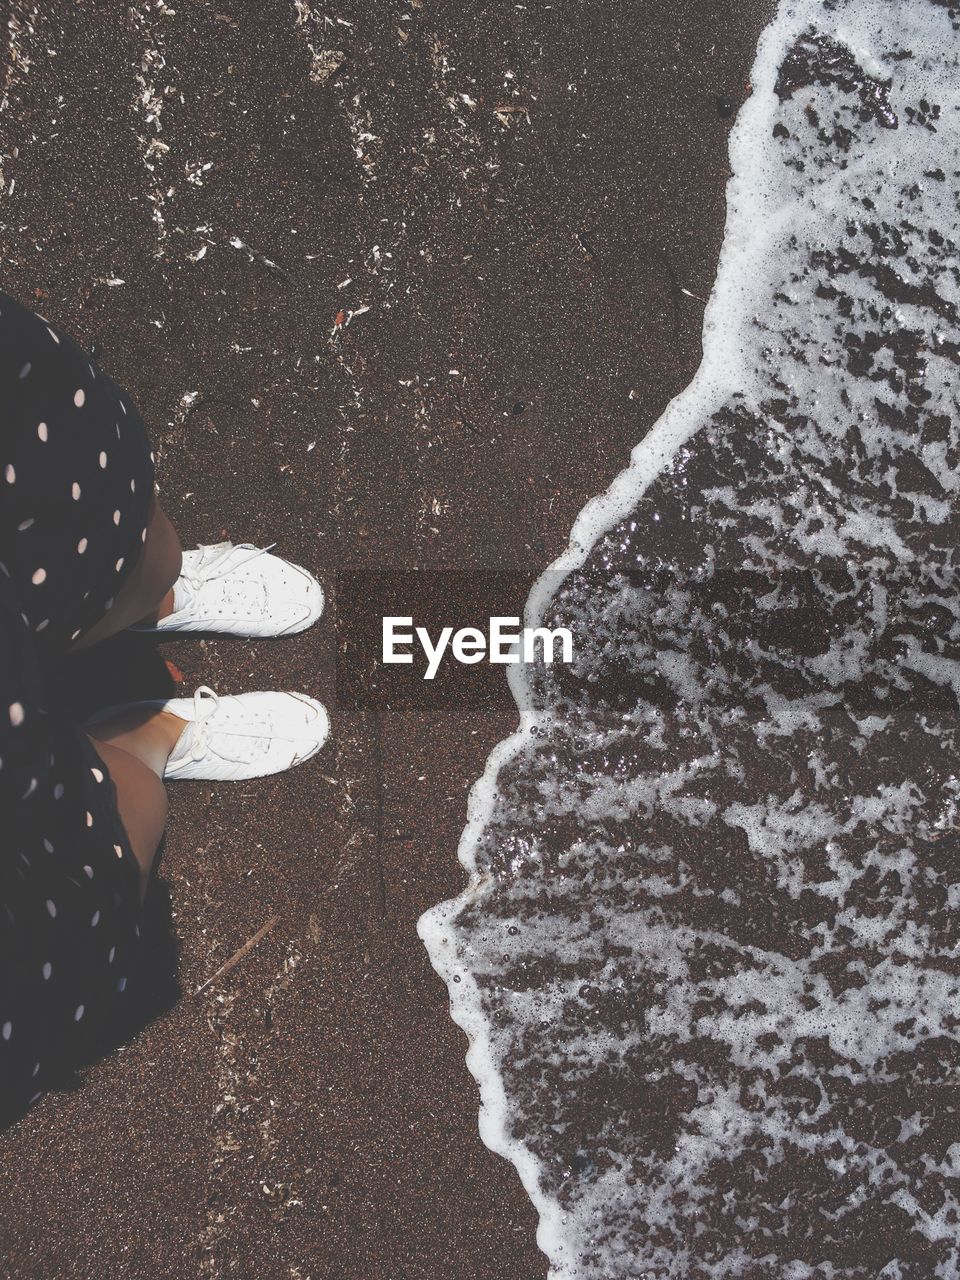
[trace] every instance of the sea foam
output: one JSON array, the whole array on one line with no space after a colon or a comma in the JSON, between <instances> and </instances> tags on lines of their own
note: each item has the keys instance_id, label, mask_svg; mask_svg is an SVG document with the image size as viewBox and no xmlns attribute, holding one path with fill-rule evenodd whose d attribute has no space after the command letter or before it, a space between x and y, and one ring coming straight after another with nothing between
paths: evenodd
<instances>
[{"instance_id":1,"label":"sea foam","mask_svg":"<svg viewBox=\"0 0 960 1280\"><path fill-rule=\"evenodd\" d=\"M526 623L569 626L576 640L572 666L511 669L521 728L496 748L472 793L459 856L471 879L463 894L424 915L419 930L469 1041L468 1064L480 1087L482 1138L515 1164L540 1214L538 1238L556 1280L619 1280L624 1277L904 1280L960 1277L960 1043L960 839L958 835L960 604L957 599L960 317L960 12L936 0L796 0L782 5L760 42L749 97L731 134L727 224L716 284L705 312L702 367L634 452L630 466L578 516L568 549L532 589Z\"/></svg>"}]
</instances>

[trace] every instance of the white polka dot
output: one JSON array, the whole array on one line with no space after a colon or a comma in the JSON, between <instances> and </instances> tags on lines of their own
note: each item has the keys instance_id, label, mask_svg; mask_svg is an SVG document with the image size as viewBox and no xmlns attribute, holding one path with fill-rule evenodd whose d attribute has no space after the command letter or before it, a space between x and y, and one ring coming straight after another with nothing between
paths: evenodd
<instances>
[{"instance_id":1,"label":"white polka dot","mask_svg":"<svg viewBox=\"0 0 960 1280\"><path fill-rule=\"evenodd\" d=\"M27 361L18 374L19 379L23 379L29 375L32 367L31 362Z\"/></svg>"},{"instance_id":2,"label":"white polka dot","mask_svg":"<svg viewBox=\"0 0 960 1280\"><path fill-rule=\"evenodd\" d=\"M88 362L88 368L90 372L91 376L95 380L96 378L96 371L92 362Z\"/></svg>"},{"instance_id":3,"label":"white polka dot","mask_svg":"<svg viewBox=\"0 0 960 1280\"><path fill-rule=\"evenodd\" d=\"M32 795L37 788L38 783L36 777L32 777L27 789L21 798L26 799Z\"/></svg>"},{"instance_id":4,"label":"white polka dot","mask_svg":"<svg viewBox=\"0 0 960 1280\"><path fill-rule=\"evenodd\" d=\"M35 632L39 633L44 630L49 624L49 619L45 619L36 625Z\"/></svg>"},{"instance_id":5,"label":"white polka dot","mask_svg":"<svg viewBox=\"0 0 960 1280\"><path fill-rule=\"evenodd\" d=\"M79 408L83 406L85 402L85 391L80 387L75 393L73 398L75 406Z\"/></svg>"},{"instance_id":6,"label":"white polka dot","mask_svg":"<svg viewBox=\"0 0 960 1280\"><path fill-rule=\"evenodd\" d=\"M83 870L88 879L94 879L94 872L92 867L88 865L84 865Z\"/></svg>"},{"instance_id":7,"label":"white polka dot","mask_svg":"<svg viewBox=\"0 0 960 1280\"><path fill-rule=\"evenodd\" d=\"M113 522L117 527L120 523L121 515L119 509L116 509L113 514Z\"/></svg>"},{"instance_id":8,"label":"white polka dot","mask_svg":"<svg viewBox=\"0 0 960 1280\"><path fill-rule=\"evenodd\" d=\"M49 980L52 974L52 964L48 961L43 964L41 972L44 980Z\"/></svg>"},{"instance_id":9,"label":"white polka dot","mask_svg":"<svg viewBox=\"0 0 960 1280\"><path fill-rule=\"evenodd\" d=\"M70 639L75 640L81 634L80 629L78 629L72 633Z\"/></svg>"},{"instance_id":10,"label":"white polka dot","mask_svg":"<svg viewBox=\"0 0 960 1280\"><path fill-rule=\"evenodd\" d=\"M105 451L101 451L99 455L99 464L101 469L105 469L107 465L107 455Z\"/></svg>"},{"instance_id":11,"label":"white polka dot","mask_svg":"<svg viewBox=\"0 0 960 1280\"><path fill-rule=\"evenodd\" d=\"M136 483L135 479L131 479L130 483L130 487L131 493L136 493Z\"/></svg>"},{"instance_id":12,"label":"white polka dot","mask_svg":"<svg viewBox=\"0 0 960 1280\"><path fill-rule=\"evenodd\" d=\"M141 543L145 543L147 536L148 531L146 527L142 530L141 537Z\"/></svg>"},{"instance_id":13,"label":"white polka dot","mask_svg":"<svg viewBox=\"0 0 960 1280\"><path fill-rule=\"evenodd\" d=\"M98 783L102 783L104 779L104 774L98 767L91 767L91 772L93 776Z\"/></svg>"},{"instance_id":14,"label":"white polka dot","mask_svg":"<svg viewBox=\"0 0 960 1280\"><path fill-rule=\"evenodd\" d=\"M81 489L79 483L73 482L71 489L71 493L74 500L79 500L81 493Z\"/></svg>"},{"instance_id":15,"label":"white polka dot","mask_svg":"<svg viewBox=\"0 0 960 1280\"><path fill-rule=\"evenodd\" d=\"M104 603L104 609L109 610L113 606L114 602L114 597L109 597Z\"/></svg>"},{"instance_id":16,"label":"white polka dot","mask_svg":"<svg viewBox=\"0 0 960 1280\"><path fill-rule=\"evenodd\" d=\"M12 726L17 726L23 723L25 717L24 708L20 702L15 702L9 705L9 718Z\"/></svg>"},{"instance_id":17,"label":"white polka dot","mask_svg":"<svg viewBox=\"0 0 960 1280\"><path fill-rule=\"evenodd\" d=\"M48 327L47 331L50 337L58 344L60 343L60 338L52 329Z\"/></svg>"},{"instance_id":18,"label":"white polka dot","mask_svg":"<svg viewBox=\"0 0 960 1280\"><path fill-rule=\"evenodd\" d=\"M127 409L125 404L121 399L120 404L121 410L124 415L128 414L127 413Z\"/></svg>"},{"instance_id":19,"label":"white polka dot","mask_svg":"<svg viewBox=\"0 0 960 1280\"><path fill-rule=\"evenodd\" d=\"M101 911L97 910L92 917L90 923L91 927L95 928L99 924L100 916L100 912Z\"/></svg>"},{"instance_id":20,"label":"white polka dot","mask_svg":"<svg viewBox=\"0 0 960 1280\"><path fill-rule=\"evenodd\" d=\"M117 857L122 859L123 855L123 851L121 846L117 844L113 846Z\"/></svg>"},{"instance_id":21,"label":"white polka dot","mask_svg":"<svg viewBox=\"0 0 960 1280\"><path fill-rule=\"evenodd\" d=\"M83 1018L85 1010L84 1005L80 1003L77 1007L73 1015L74 1021L79 1022Z\"/></svg>"},{"instance_id":22,"label":"white polka dot","mask_svg":"<svg viewBox=\"0 0 960 1280\"><path fill-rule=\"evenodd\" d=\"M86 811L85 818L86 825L89 829L93 826L93 816L90 811Z\"/></svg>"},{"instance_id":23,"label":"white polka dot","mask_svg":"<svg viewBox=\"0 0 960 1280\"><path fill-rule=\"evenodd\" d=\"M14 484L16 480L16 472L14 466L11 464L7 464L4 473L7 483Z\"/></svg>"},{"instance_id":24,"label":"white polka dot","mask_svg":"<svg viewBox=\"0 0 960 1280\"><path fill-rule=\"evenodd\" d=\"M76 550L78 554L84 554L88 546L88 539L84 537L79 540Z\"/></svg>"},{"instance_id":25,"label":"white polka dot","mask_svg":"<svg viewBox=\"0 0 960 1280\"><path fill-rule=\"evenodd\" d=\"M111 964L114 962L116 951L116 947L111 947L108 956L108 963Z\"/></svg>"},{"instance_id":26,"label":"white polka dot","mask_svg":"<svg viewBox=\"0 0 960 1280\"><path fill-rule=\"evenodd\" d=\"M61 783L57 783L54 788L53 792L54 798L58 800L62 798L64 793L64 785Z\"/></svg>"},{"instance_id":27,"label":"white polka dot","mask_svg":"<svg viewBox=\"0 0 960 1280\"><path fill-rule=\"evenodd\" d=\"M11 1021L5 1021L2 1027L2 1036L5 1041L9 1041L11 1037L13 1028Z\"/></svg>"},{"instance_id":28,"label":"white polka dot","mask_svg":"<svg viewBox=\"0 0 960 1280\"><path fill-rule=\"evenodd\" d=\"M34 518L29 518L19 523L17 527L19 532L22 532L27 530L35 523Z\"/></svg>"},{"instance_id":29,"label":"white polka dot","mask_svg":"<svg viewBox=\"0 0 960 1280\"><path fill-rule=\"evenodd\" d=\"M120 557L116 562L115 567L116 572L120 572L124 563L124 558Z\"/></svg>"},{"instance_id":30,"label":"white polka dot","mask_svg":"<svg viewBox=\"0 0 960 1280\"><path fill-rule=\"evenodd\" d=\"M47 575L45 570L41 567L34 571L31 580L34 585L41 585L46 579Z\"/></svg>"},{"instance_id":31,"label":"white polka dot","mask_svg":"<svg viewBox=\"0 0 960 1280\"><path fill-rule=\"evenodd\" d=\"M55 918L57 913L56 905L52 899L46 899L46 909L51 918Z\"/></svg>"},{"instance_id":32,"label":"white polka dot","mask_svg":"<svg viewBox=\"0 0 960 1280\"><path fill-rule=\"evenodd\" d=\"M48 838L44 837L42 842L45 850L49 853L53 852L55 847L51 841Z\"/></svg>"},{"instance_id":33,"label":"white polka dot","mask_svg":"<svg viewBox=\"0 0 960 1280\"><path fill-rule=\"evenodd\" d=\"M44 422L39 422L37 429L37 433L41 442L47 442L49 434L47 424Z\"/></svg>"},{"instance_id":34,"label":"white polka dot","mask_svg":"<svg viewBox=\"0 0 960 1280\"><path fill-rule=\"evenodd\" d=\"M126 981L127 981L125 977L121 977L117 983L117 988L118 992L123 992L126 986Z\"/></svg>"}]
</instances>

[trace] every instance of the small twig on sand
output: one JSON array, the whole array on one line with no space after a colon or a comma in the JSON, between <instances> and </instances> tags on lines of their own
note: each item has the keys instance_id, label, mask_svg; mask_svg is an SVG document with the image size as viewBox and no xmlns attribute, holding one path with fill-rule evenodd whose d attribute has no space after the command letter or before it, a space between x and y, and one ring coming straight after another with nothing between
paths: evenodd
<instances>
[{"instance_id":1,"label":"small twig on sand","mask_svg":"<svg viewBox=\"0 0 960 1280\"><path fill-rule=\"evenodd\" d=\"M279 919L279 915L274 915L251 937L210 977L195 990L194 995L199 995L213 984L229 971L250 951L257 945L276 924Z\"/></svg>"},{"instance_id":2,"label":"small twig on sand","mask_svg":"<svg viewBox=\"0 0 960 1280\"><path fill-rule=\"evenodd\" d=\"M491 109L493 114L497 116L503 124L509 124L511 115L521 115L525 118L528 125L531 124L530 116L528 107L516 104L501 104Z\"/></svg>"}]
</instances>

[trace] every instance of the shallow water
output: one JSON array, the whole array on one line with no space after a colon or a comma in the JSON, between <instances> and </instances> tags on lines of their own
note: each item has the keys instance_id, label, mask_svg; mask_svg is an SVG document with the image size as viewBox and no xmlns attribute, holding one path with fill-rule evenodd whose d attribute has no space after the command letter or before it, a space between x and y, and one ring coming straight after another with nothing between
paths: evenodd
<instances>
[{"instance_id":1,"label":"shallow water","mask_svg":"<svg viewBox=\"0 0 960 1280\"><path fill-rule=\"evenodd\" d=\"M960 611L957 603L960 241L960 12L932 0L869 2L785 3L760 42L750 98L733 131L725 247L705 319L703 367L636 451L631 468L580 515L567 553L533 590L529 617L574 629L574 666L513 674L523 727L497 749L474 793L459 855L472 876L466 893L423 917L420 930L472 1045L468 1060L481 1088L483 1139L515 1162L541 1214L539 1240L557 1277L863 1277L960 1277L960 1122L957 1103L960 1009L958 782Z\"/></svg>"}]
</instances>

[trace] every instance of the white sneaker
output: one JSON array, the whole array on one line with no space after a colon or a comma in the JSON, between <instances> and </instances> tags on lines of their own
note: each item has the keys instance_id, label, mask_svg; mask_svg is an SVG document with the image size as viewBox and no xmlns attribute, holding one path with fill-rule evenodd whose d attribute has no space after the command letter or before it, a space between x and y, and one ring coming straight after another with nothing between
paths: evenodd
<instances>
[{"instance_id":1,"label":"white sneaker","mask_svg":"<svg viewBox=\"0 0 960 1280\"><path fill-rule=\"evenodd\" d=\"M255 692L220 697L208 686L200 686L192 698L143 701L101 711L89 724L141 707L168 711L188 722L168 759L164 778L218 781L238 781L283 772L315 755L328 737L330 726L325 706L306 695L281 692Z\"/></svg>"},{"instance_id":2,"label":"white sneaker","mask_svg":"<svg viewBox=\"0 0 960 1280\"><path fill-rule=\"evenodd\" d=\"M275 637L297 633L311 626L321 615L324 604L323 590L308 571L251 544L234 544L228 541L184 552L181 575L174 586L174 611L153 625L136 625L133 630L151 632L217 632L249 637Z\"/></svg>"}]
</instances>

